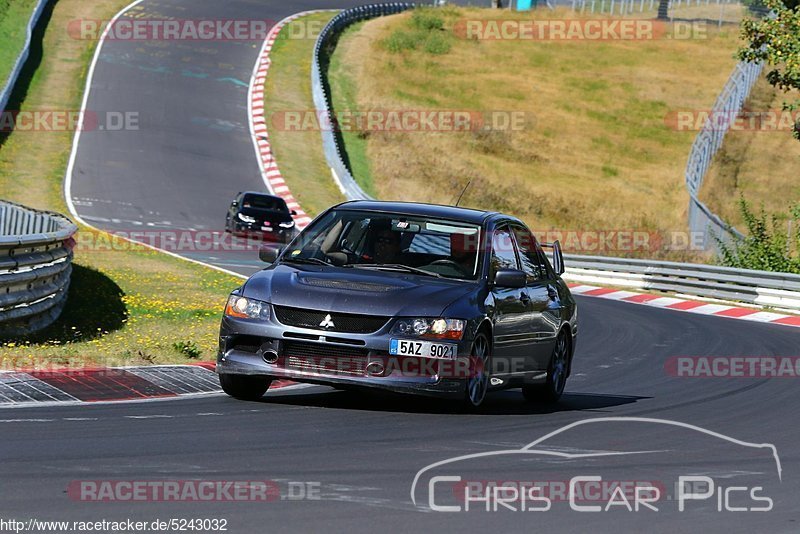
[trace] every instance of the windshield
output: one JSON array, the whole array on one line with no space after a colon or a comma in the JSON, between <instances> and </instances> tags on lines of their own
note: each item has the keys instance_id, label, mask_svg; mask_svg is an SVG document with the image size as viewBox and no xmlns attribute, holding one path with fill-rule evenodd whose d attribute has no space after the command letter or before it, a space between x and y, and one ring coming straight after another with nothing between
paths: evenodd
<instances>
[{"instance_id":1,"label":"windshield","mask_svg":"<svg viewBox=\"0 0 800 534\"><path fill-rule=\"evenodd\" d=\"M289 211L283 199L267 195L245 194L242 200L241 206L244 208L248 208L269 210L276 211Z\"/></svg>"},{"instance_id":2,"label":"windshield","mask_svg":"<svg viewBox=\"0 0 800 534\"><path fill-rule=\"evenodd\" d=\"M479 265L480 227L463 222L390 214L344 210L333 210L299 236L291 248L282 257L283 262L316 262L320 260L333 265L358 268L373 268L404 271L456 279L476 279Z\"/></svg>"}]
</instances>

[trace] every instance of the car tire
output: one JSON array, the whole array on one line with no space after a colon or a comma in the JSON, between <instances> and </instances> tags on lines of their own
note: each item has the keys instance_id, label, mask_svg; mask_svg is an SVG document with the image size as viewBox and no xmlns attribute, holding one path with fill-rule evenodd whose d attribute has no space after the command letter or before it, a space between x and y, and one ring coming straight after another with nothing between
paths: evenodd
<instances>
[{"instance_id":1,"label":"car tire","mask_svg":"<svg viewBox=\"0 0 800 534\"><path fill-rule=\"evenodd\" d=\"M566 331L561 331L558 336L548 366L546 383L542 384L528 385L523 386L522 391L524 397L527 401L534 402L555 403L560 399L563 393L568 375L570 354L570 344L569 337Z\"/></svg>"},{"instance_id":2,"label":"car tire","mask_svg":"<svg viewBox=\"0 0 800 534\"><path fill-rule=\"evenodd\" d=\"M268 389L271 383L271 378L262 376L239 375L229 374L220 374L219 379L222 390L230 396L242 400L257 400L261 398Z\"/></svg>"},{"instance_id":3,"label":"car tire","mask_svg":"<svg viewBox=\"0 0 800 534\"><path fill-rule=\"evenodd\" d=\"M491 345L487 336L483 333L478 333L473 343L470 356L469 369L466 384L465 397L463 403L466 408L471 409L476 409L483 403L488 389L491 360Z\"/></svg>"}]
</instances>

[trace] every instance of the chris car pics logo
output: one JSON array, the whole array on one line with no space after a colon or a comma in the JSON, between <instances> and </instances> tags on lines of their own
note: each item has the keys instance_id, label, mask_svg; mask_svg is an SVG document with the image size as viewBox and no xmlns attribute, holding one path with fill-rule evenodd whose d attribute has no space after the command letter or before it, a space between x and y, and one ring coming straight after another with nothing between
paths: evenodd
<instances>
[{"instance_id":1,"label":"chris car pics logo","mask_svg":"<svg viewBox=\"0 0 800 534\"><path fill-rule=\"evenodd\" d=\"M689 513L712 506L716 512L770 512L775 506L775 484L782 483L782 468L776 447L770 443L751 443L691 424L663 419L631 417L602 417L578 421L564 426L518 449L506 449L458 456L429 464L418 471L412 483L410 495L412 503L419 508L442 513L469 512L547 512L559 508L578 513L599 513L621 511L632 513ZM624 433L615 428L607 434L614 448L591 442L600 434L600 425L655 425L668 428L666 441L653 448L640 449L625 446ZM747 474L734 479L720 468L719 448L731 455L731 469L741 471L743 465L749 465ZM713 457L715 471L695 468L698 462L686 462L686 454L705 454L701 462ZM582 438L581 446L564 447L555 440L566 436ZM620 477L629 461L631 477ZM614 476L602 474L605 463ZM552 478L553 468L565 476Z\"/></svg>"}]
</instances>

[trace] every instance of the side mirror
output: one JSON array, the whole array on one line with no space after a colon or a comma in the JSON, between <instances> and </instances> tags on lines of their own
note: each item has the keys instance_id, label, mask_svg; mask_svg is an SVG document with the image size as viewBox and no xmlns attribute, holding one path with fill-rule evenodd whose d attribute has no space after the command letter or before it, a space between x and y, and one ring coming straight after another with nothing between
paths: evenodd
<instances>
[{"instance_id":1,"label":"side mirror","mask_svg":"<svg viewBox=\"0 0 800 534\"><path fill-rule=\"evenodd\" d=\"M231 207L238 207L239 204L238 201L235 200L231 202Z\"/></svg>"},{"instance_id":2,"label":"side mirror","mask_svg":"<svg viewBox=\"0 0 800 534\"><path fill-rule=\"evenodd\" d=\"M553 267L557 275L562 275L565 271L565 267L563 255L559 240L555 240L553 244L553 259L554 263Z\"/></svg>"},{"instance_id":3,"label":"side mirror","mask_svg":"<svg viewBox=\"0 0 800 534\"><path fill-rule=\"evenodd\" d=\"M496 272L494 280L494 284L496 287L507 288L521 288L526 286L526 275L523 271L514 269L501 269Z\"/></svg>"},{"instance_id":4,"label":"side mirror","mask_svg":"<svg viewBox=\"0 0 800 534\"><path fill-rule=\"evenodd\" d=\"M290 213L292 216L296 216L297 214L298 213L294 210L291 210Z\"/></svg>"},{"instance_id":5,"label":"side mirror","mask_svg":"<svg viewBox=\"0 0 800 534\"><path fill-rule=\"evenodd\" d=\"M284 247L280 246L268 246L259 248L259 259L264 262L269 264L274 263L283 250Z\"/></svg>"}]
</instances>

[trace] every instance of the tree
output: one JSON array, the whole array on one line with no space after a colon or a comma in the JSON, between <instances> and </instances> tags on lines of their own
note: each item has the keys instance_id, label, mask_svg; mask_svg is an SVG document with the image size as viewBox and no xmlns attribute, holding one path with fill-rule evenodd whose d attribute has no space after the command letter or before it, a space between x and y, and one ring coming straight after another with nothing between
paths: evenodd
<instances>
[{"instance_id":1,"label":"tree","mask_svg":"<svg viewBox=\"0 0 800 534\"><path fill-rule=\"evenodd\" d=\"M719 252L719 260L722 265L738 268L781 272L800 273L800 258L797 251L800 246L800 203L791 208L789 216L773 214L768 216L762 207L759 214L754 213L745 199L741 197L738 205L746 226L747 234L744 238L734 238L729 243L716 236Z\"/></svg>"},{"instance_id":2,"label":"tree","mask_svg":"<svg viewBox=\"0 0 800 534\"><path fill-rule=\"evenodd\" d=\"M800 6L800 0L764 0L765 6L775 14L757 20L747 19L742 22L741 29L742 37L748 44L737 52L739 59L751 62L765 61L774 68L767 73L767 79L770 84L786 92L793 90L800 90ZM793 111L800 108L800 100L784 103L784 109ZM800 140L800 121L796 121L793 134L796 139Z\"/></svg>"}]
</instances>

